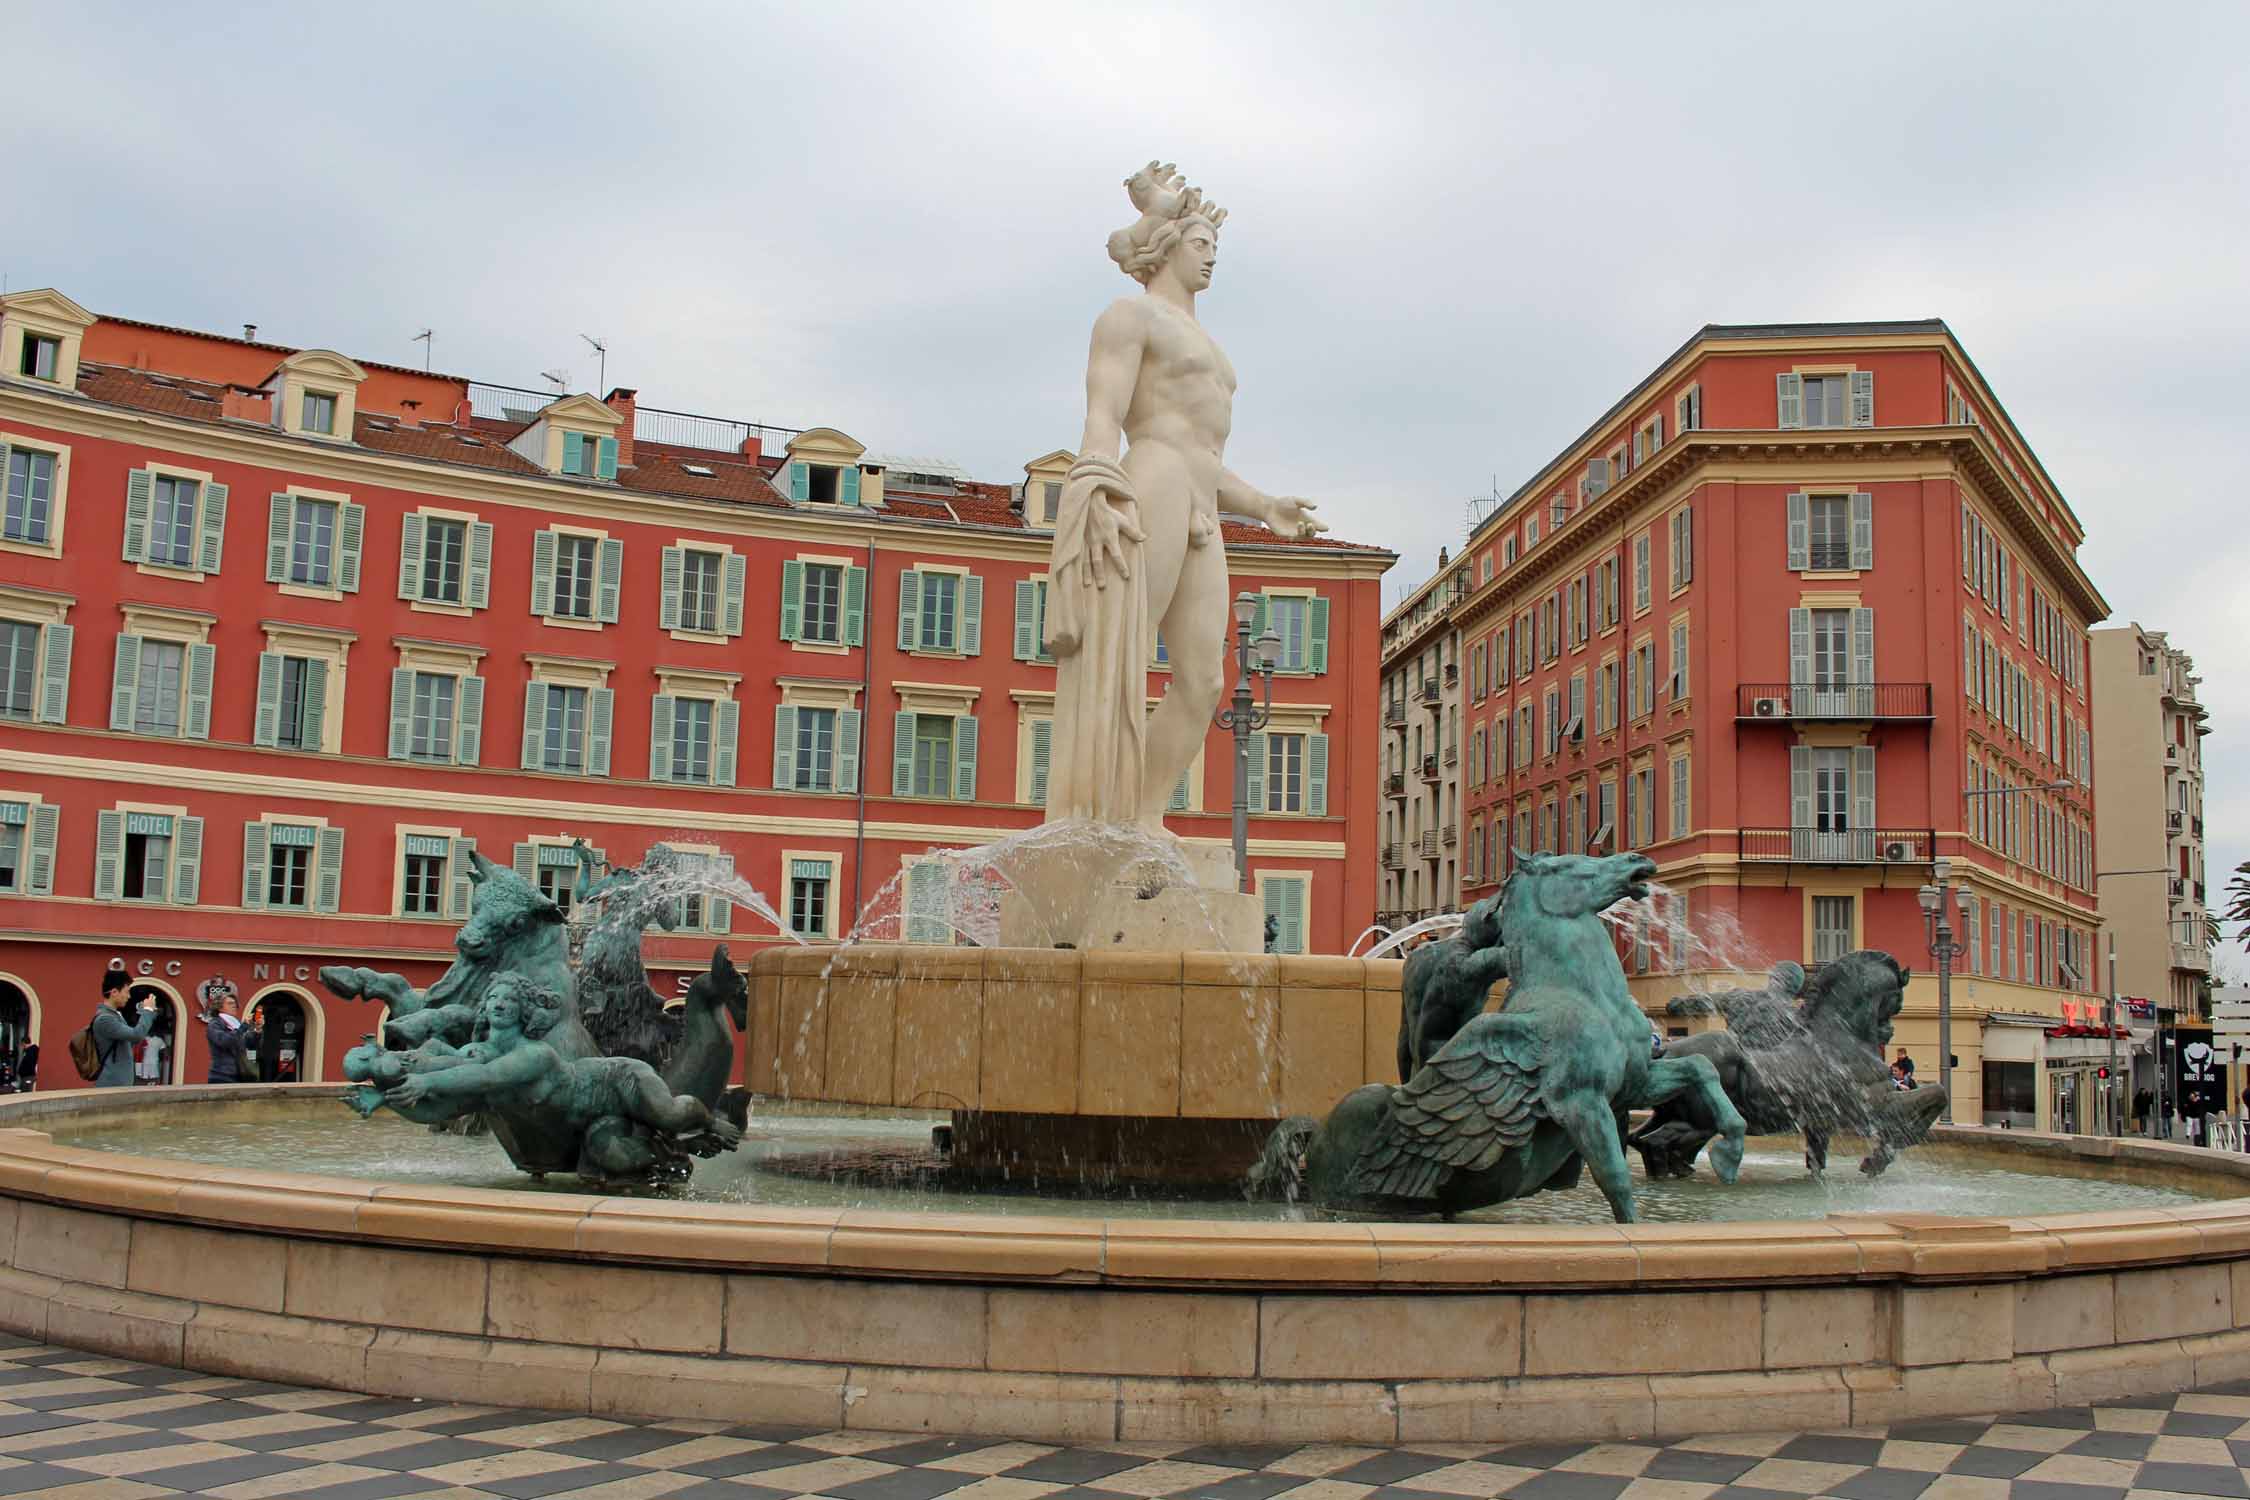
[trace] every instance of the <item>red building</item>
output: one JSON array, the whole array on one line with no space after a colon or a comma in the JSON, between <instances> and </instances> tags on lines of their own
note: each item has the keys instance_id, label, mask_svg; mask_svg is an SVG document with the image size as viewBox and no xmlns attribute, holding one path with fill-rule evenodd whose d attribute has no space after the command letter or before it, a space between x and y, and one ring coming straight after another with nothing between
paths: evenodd
<instances>
[{"instance_id":1,"label":"red building","mask_svg":"<svg viewBox=\"0 0 2250 1500\"><path fill-rule=\"evenodd\" d=\"M448 963L472 848L567 893L574 834L628 861L658 840L746 879L806 936L836 937L926 849L977 844L1039 821L1054 678L1038 644L1051 507L1072 454L1033 458L1016 484L977 483L946 464L881 457L834 429L794 431L639 407L632 390L557 398L309 351L95 316L54 291L0 300L0 1049L38 1038L49 1052L91 1012L101 968L123 966L165 1002L173 1080L204 1074L194 991L216 976L302 1031L289 1060L270 1025L266 1069L321 1079L376 1018L321 991L314 970L337 961L396 969L425 984ZM1236 588L1261 592L1285 642L1275 721L1260 750L1289 773L1263 778L1250 864L1290 950L1339 951L1374 910L1374 747L1378 586L1390 552L1227 525ZM651 961L685 975L721 936L738 949L777 939L772 924L726 902L695 901ZM1216 730L1176 796L1175 830L1194 840L1227 839L1232 764ZM903 892L884 935L931 936Z\"/></svg>"},{"instance_id":2,"label":"red building","mask_svg":"<svg viewBox=\"0 0 2250 1500\"><path fill-rule=\"evenodd\" d=\"M1936 994L1918 891L1941 856L1971 895L1954 991L1957 1119L2049 1117L2053 1092L2094 1058L2045 1035L2096 988L2088 627L2108 610L2079 564L2080 523L1946 325L1935 322L1704 328L1577 437L1473 531L1443 602L1460 642L1462 901L1494 893L1515 849L1647 850L1702 932L1725 935L1718 951L1670 953L1660 932L1627 940L1628 967L1650 1012L1730 959L1821 961L1860 947L1886 948L1917 969L1899 1036L1934 1074Z\"/></svg>"}]
</instances>

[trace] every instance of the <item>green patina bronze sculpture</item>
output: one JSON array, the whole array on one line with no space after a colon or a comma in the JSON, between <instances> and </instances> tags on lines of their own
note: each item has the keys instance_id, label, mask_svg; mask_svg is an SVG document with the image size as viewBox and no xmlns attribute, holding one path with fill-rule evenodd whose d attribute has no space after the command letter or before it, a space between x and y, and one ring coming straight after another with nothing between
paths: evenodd
<instances>
[{"instance_id":1,"label":"green patina bronze sculpture","mask_svg":"<svg viewBox=\"0 0 2250 1500\"><path fill-rule=\"evenodd\" d=\"M679 857L667 844L651 845L638 868L607 864L580 838L571 846L581 868L573 893L574 904L593 915L577 963L579 1014L597 1046L606 1054L632 1056L661 1066L665 1049L662 1000L649 984L640 953L644 935L652 925L670 932L676 924L683 880Z\"/></svg>"},{"instance_id":2,"label":"green patina bronze sculpture","mask_svg":"<svg viewBox=\"0 0 2250 1500\"><path fill-rule=\"evenodd\" d=\"M1946 1091L1940 1084L1902 1090L1894 1086L1884 1057L1909 974L1889 953L1862 949L1820 966L1810 979L1797 963L1777 964L1763 989L1728 992L1706 998L1727 1020L1727 1029L1668 1041L1664 1058L1701 1057L1713 1063L1726 1095L1756 1134L1802 1131L1808 1169L1825 1170L1829 1139L1838 1133L1865 1136L1870 1148L1859 1169L1878 1176L1901 1151L1924 1140L1945 1107ZM1703 1097L1683 1095L1663 1103L1630 1139L1651 1178L1689 1176L1701 1148L1718 1132Z\"/></svg>"},{"instance_id":3,"label":"green patina bronze sculpture","mask_svg":"<svg viewBox=\"0 0 2250 1500\"><path fill-rule=\"evenodd\" d=\"M1689 1093L1703 1102L1722 1137L1711 1152L1722 1179L1732 1181L1741 1161L1745 1127L1708 1058L1655 1058L1648 1022L1631 997L1613 939L1598 915L1617 900L1644 897L1655 865L1638 853L1612 856L1523 855L1500 895L1497 931L1481 921L1476 931L1505 948L1510 987L1500 1010L1472 1017L1400 1086L1369 1085L1346 1095L1324 1122L1301 1116L1281 1122L1253 1171L1249 1189L1257 1196L1296 1196L1325 1207L1368 1212L1454 1215L1517 1197L1573 1186L1589 1170L1618 1222L1637 1217L1621 1128L1626 1112Z\"/></svg>"},{"instance_id":4,"label":"green patina bronze sculpture","mask_svg":"<svg viewBox=\"0 0 2250 1500\"><path fill-rule=\"evenodd\" d=\"M1398 1046L1399 1079L1402 1085L1470 1020L1485 1010L1491 987L1509 975L1507 952L1500 942L1498 899L1488 898L1472 904L1457 931L1445 939L1425 943L1409 952L1402 967L1402 1010Z\"/></svg>"},{"instance_id":5,"label":"green patina bronze sculpture","mask_svg":"<svg viewBox=\"0 0 2250 1500\"><path fill-rule=\"evenodd\" d=\"M562 911L517 873L473 854L471 918L456 936L457 961L425 992L398 975L345 967L324 968L321 981L338 996L378 1000L391 1008L380 1034L345 1056L346 1102L364 1117L385 1106L416 1122L442 1126L471 1116L485 1121L517 1167L537 1175L568 1171L598 1181L667 1181L687 1176L692 1158L732 1149L741 1136L740 1120L720 1111L734 1051L720 1012L742 1026L747 1016L746 986L722 945L689 989L685 1030L662 1071L642 1057L604 1055L579 1015L580 977L570 966ZM655 1001L637 953L639 926L635 926L632 976L649 1002ZM605 978L614 978L623 961L612 953Z\"/></svg>"}]
</instances>

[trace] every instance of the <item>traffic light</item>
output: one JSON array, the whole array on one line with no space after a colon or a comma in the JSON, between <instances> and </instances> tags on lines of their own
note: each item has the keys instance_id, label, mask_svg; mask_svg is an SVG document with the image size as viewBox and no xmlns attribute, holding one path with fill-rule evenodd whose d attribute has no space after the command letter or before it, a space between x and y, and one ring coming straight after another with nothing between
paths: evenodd
<instances>
[{"instance_id":1,"label":"traffic light","mask_svg":"<svg viewBox=\"0 0 2250 1500\"><path fill-rule=\"evenodd\" d=\"M2111 1070L2106 1066L2101 1066L2096 1069L2098 1079L2104 1081L2108 1080L2111 1075Z\"/></svg>"}]
</instances>

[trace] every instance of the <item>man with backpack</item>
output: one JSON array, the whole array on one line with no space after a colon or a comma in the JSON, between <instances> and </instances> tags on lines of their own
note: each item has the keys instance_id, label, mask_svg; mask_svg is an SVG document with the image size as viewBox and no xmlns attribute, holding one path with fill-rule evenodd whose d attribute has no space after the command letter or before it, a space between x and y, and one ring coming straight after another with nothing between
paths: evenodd
<instances>
[{"instance_id":1,"label":"man with backpack","mask_svg":"<svg viewBox=\"0 0 2250 1500\"><path fill-rule=\"evenodd\" d=\"M154 998L144 996L139 1005L139 1020L129 1024L122 1013L129 996L130 980L126 972L105 969L102 984L102 999L90 1024L70 1039L71 1056L81 1078L97 1087L132 1087L135 1074L134 1045L148 1036L156 1018Z\"/></svg>"}]
</instances>

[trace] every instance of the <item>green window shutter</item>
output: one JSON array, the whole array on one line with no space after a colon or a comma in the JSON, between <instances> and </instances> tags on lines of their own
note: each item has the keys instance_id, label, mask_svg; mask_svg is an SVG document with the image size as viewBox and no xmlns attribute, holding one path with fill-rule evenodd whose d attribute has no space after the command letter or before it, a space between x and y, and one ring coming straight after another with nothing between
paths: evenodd
<instances>
[{"instance_id":1,"label":"green window shutter","mask_svg":"<svg viewBox=\"0 0 2250 1500\"><path fill-rule=\"evenodd\" d=\"M783 704L776 707L775 713L773 774L772 785L777 789L790 789L794 787L794 778L796 735L796 709L793 705Z\"/></svg>"},{"instance_id":2,"label":"green window shutter","mask_svg":"<svg viewBox=\"0 0 2250 1500\"><path fill-rule=\"evenodd\" d=\"M842 709L837 712L835 728L835 789L840 792L856 792L859 788L861 749L861 711L856 709Z\"/></svg>"},{"instance_id":3,"label":"green window shutter","mask_svg":"<svg viewBox=\"0 0 2250 1500\"><path fill-rule=\"evenodd\" d=\"M1189 769L1183 769L1172 790L1168 803L1168 811L1181 812L1188 810L1190 797Z\"/></svg>"},{"instance_id":4,"label":"green window shutter","mask_svg":"<svg viewBox=\"0 0 2250 1500\"><path fill-rule=\"evenodd\" d=\"M1863 685L1872 685L1876 680L1874 664L1875 644L1872 608L1854 608L1851 613L1852 682Z\"/></svg>"},{"instance_id":5,"label":"green window shutter","mask_svg":"<svg viewBox=\"0 0 2250 1500\"><path fill-rule=\"evenodd\" d=\"M957 639L965 656L981 655L981 626L983 591L982 576L972 572L964 577L960 598L961 619Z\"/></svg>"},{"instance_id":6,"label":"green window shutter","mask_svg":"<svg viewBox=\"0 0 2250 1500\"><path fill-rule=\"evenodd\" d=\"M1325 674L1328 662L1328 633L1330 602L1325 596L1316 596L1310 601L1309 614L1310 619L1308 655L1309 671L1316 675Z\"/></svg>"},{"instance_id":7,"label":"green window shutter","mask_svg":"<svg viewBox=\"0 0 2250 1500\"><path fill-rule=\"evenodd\" d=\"M1029 800L1032 806L1045 807L1052 757L1053 723L1052 719L1034 719L1031 725L1031 770L1029 788Z\"/></svg>"},{"instance_id":8,"label":"green window shutter","mask_svg":"<svg viewBox=\"0 0 2250 1500\"><path fill-rule=\"evenodd\" d=\"M27 855L23 890L26 895L45 896L53 895L53 881L59 826L59 806L40 802L30 809Z\"/></svg>"},{"instance_id":9,"label":"green window shutter","mask_svg":"<svg viewBox=\"0 0 2250 1500\"><path fill-rule=\"evenodd\" d=\"M1282 914L1277 942L1281 952L1300 954L1307 951L1306 917L1307 881L1301 877L1291 877L1282 882Z\"/></svg>"},{"instance_id":10,"label":"green window shutter","mask_svg":"<svg viewBox=\"0 0 2250 1500\"><path fill-rule=\"evenodd\" d=\"M514 844L512 851L512 868L519 877L535 884L537 879L536 846L528 842Z\"/></svg>"},{"instance_id":11,"label":"green window shutter","mask_svg":"<svg viewBox=\"0 0 2250 1500\"><path fill-rule=\"evenodd\" d=\"M706 932L723 935L729 931L731 923L731 901L711 894L705 901ZM718 855L711 860L712 873L718 881L731 881L736 873L734 857L730 855Z\"/></svg>"},{"instance_id":12,"label":"green window shutter","mask_svg":"<svg viewBox=\"0 0 2250 1500\"><path fill-rule=\"evenodd\" d=\"M956 716L954 723L955 776L954 795L956 800L973 801L976 795L978 740L978 722L972 713Z\"/></svg>"},{"instance_id":13,"label":"green window shutter","mask_svg":"<svg viewBox=\"0 0 2250 1500\"><path fill-rule=\"evenodd\" d=\"M791 460L787 466L788 497L795 503L806 503L809 499L809 472L806 463L800 460Z\"/></svg>"},{"instance_id":14,"label":"green window shutter","mask_svg":"<svg viewBox=\"0 0 2250 1500\"><path fill-rule=\"evenodd\" d=\"M1275 934L1271 951L1282 951L1283 931L1286 921L1286 906L1284 894L1285 881L1280 877L1270 877L1259 886L1264 919L1271 924Z\"/></svg>"},{"instance_id":15,"label":"green window shutter","mask_svg":"<svg viewBox=\"0 0 2250 1500\"><path fill-rule=\"evenodd\" d=\"M1871 835L1877 824L1875 747L1867 745L1852 748L1852 787L1855 827Z\"/></svg>"},{"instance_id":16,"label":"green window shutter","mask_svg":"<svg viewBox=\"0 0 2250 1500\"><path fill-rule=\"evenodd\" d=\"M262 747L274 747L278 741L278 723L280 684L284 660L282 654L268 651L259 653L253 744Z\"/></svg>"},{"instance_id":17,"label":"green window shutter","mask_svg":"<svg viewBox=\"0 0 2250 1500\"><path fill-rule=\"evenodd\" d=\"M208 575L220 573L223 554L223 543L229 488L223 483L211 482L204 486L199 510L200 542L198 557L199 571Z\"/></svg>"},{"instance_id":18,"label":"green window shutter","mask_svg":"<svg viewBox=\"0 0 2250 1500\"><path fill-rule=\"evenodd\" d=\"M471 913L475 883L471 875L476 839L467 837L456 837L451 840L448 868L450 877L448 914L453 920L466 921Z\"/></svg>"},{"instance_id":19,"label":"green window shutter","mask_svg":"<svg viewBox=\"0 0 2250 1500\"><path fill-rule=\"evenodd\" d=\"M481 752L481 727L485 685L481 676L469 675L459 679L457 738L455 762L461 765L479 764Z\"/></svg>"},{"instance_id":20,"label":"green window shutter","mask_svg":"<svg viewBox=\"0 0 2250 1500\"><path fill-rule=\"evenodd\" d=\"M184 816L177 819L173 852L173 877L171 885L171 899L175 905L196 905L199 899L200 868L204 827L204 819Z\"/></svg>"},{"instance_id":21,"label":"green window shutter","mask_svg":"<svg viewBox=\"0 0 2250 1500\"><path fill-rule=\"evenodd\" d=\"M1809 498L1804 492L1792 492L1787 495L1786 549L1786 567L1794 572L1809 568Z\"/></svg>"},{"instance_id":22,"label":"green window shutter","mask_svg":"<svg viewBox=\"0 0 2250 1500\"><path fill-rule=\"evenodd\" d=\"M365 521L365 507L359 503L347 502L340 507L336 579L340 592L355 593L359 592Z\"/></svg>"},{"instance_id":23,"label":"green window shutter","mask_svg":"<svg viewBox=\"0 0 2250 1500\"><path fill-rule=\"evenodd\" d=\"M426 521L420 513L409 513L402 518L398 595L401 599L414 600L421 598Z\"/></svg>"},{"instance_id":24,"label":"green window shutter","mask_svg":"<svg viewBox=\"0 0 2250 1500\"><path fill-rule=\"evenodd\" d=\"M494 530L491 523L472 522L469 528L469 551L466 584L466 604L473 610L488 606L491 565L493 552Z\"/></svg>"},{"instance_id":25,"label":"green window shutter","mask_svg":"<svg viewBox=\"0 0 2250 1500\"><path fill-rule=\"evenodd\" d=\"M136 636L121 633L116 639L116 648L110 721L110 729L130 732L134 726L137 702L138 670L142 641Z\"/></svg>"},{"instance_id":26,"label":"green window shutter","mask_svg":"<svg viewBox=\"0 0 2250 1500\"><path fill-rule=\"evenodd\" d=\"M392 669L388 745L388 757L395 760L404 760L409 757L412 723L412 702L415 673L410 669L402 667Z\"/></svg>"},{"instance_id":27,"label":"green window shutter","mask_svg":"<svg viewBox=\"0 0 2250 1500\"><path fill-rule=\"evenodd\" d=\"M595 473L598 479L614 483L618 472L620 444L617 438L604 436L597 441Z\"/></svg>"},{"instance_id":28,"label":"green window shutter","mask_svg":"<svg viewBox=\"0 0 2250 1500\"><path fill-rule=\"evenodd\" d=\"M562 455L561 462L562 472L569 475L579 475L583 464L585 436L575 432L563 432L562 437Z\"/></svg>"},{"instance_id":29,"label":"green window shutter","mask_svg":"<svg viewBox=\"0 0 2250 1500\"><path fill-rule=\"evenodd\" d=\"M1802 426L1802 376L1792 373L1781 373L1776 375L1777 395L1777 426L1782 429L1794 429Z\"/></svg>"},{"instance_id":30,"label":"green window shutter","mask_svg":"<svg viewBox=\"0 0 2250 1500\"><path fill-rule=\"evenodd\" d=\"M912 651L918 647L920 636L919 574L911 568L900 573L897 637L898 648L902 651Z\"/></svg>"},{"instance_id":31,"label":"green window shutter","mask_svg":"<svg viewBox=\"0 0 2250 1500\"><path fill-rule=\"evenodd\" d=\"M1791 826L1796 829L1809 829L1813 823L1813 800L1812 750L1809 746L1790 746L1790 772Z\"/></svg>"},{"instance_id":32,"label":"green window shutter","mask_svg":"<svg viewBox=\"0 0 2250 1500\"><path fill-rule=\"evenodd\" d=\"M139 563L146 562L147 535L152 512L154 475L145 469L128 473L122 553L124 561Z\"/></svg>"},{"instance_id":33,"label":"green window shutter","mask_svg":"<svg viewBox=\"0 0 2250 1500\"><path fill-rule=\"evenodd\" d=\"M558 544L557 534L547 529L535 533L530 608L534 616L546 617L552 614L553 594Z\"/></svg>"},{"instance_id":34,"label":"green window shutter","mask_svg":"<svg viewBox=\"0 0 2250 1500\"><path fill-rule=\"evenodd\" d=\"M743 632L747 560L744 554L731 552L725 556L722 631L729 636L740 636Z\"/></svg>"},{"instance_id":35,"label":"green window shutter","mask_svg":"<svg viewBox=\"0 0 2250 1500\"><path fill-rule=\"evenodd\" d=\"M265 581L276 583L288 583L291 546L293 531L294 496L277 491L270 496Z\"/></svg>"},{"instance_id":36,"label":"green window shutter","mask_svg":"<svg viewBox=\"0 0 2250 1500\"><path fill-rule=\"evenodd\" d=\"M1854 492L1849 499L1851 565L1855 569L1869 569L1873 567L1874 542L1873 534L1872 497L1870 492Z\"/></svg>"},{"instance_id":37,"label":"green window shutter","mask_svg":"<svg viewBox=\"0 0 2250 1500\"><path fill-rule=\"evenodd\" d=\"M244 907L259 909L266 905L267 883L268 832L264 822L252 821L244 824L244 846L242 900Z\"/></svg>"},{"instance_id":38,"label":"green window shutter","mask_svg":"<svg viewBox=\"0 0 2250 1500\"><path fill-rule=\"evenodd\" d=\"M1035 580L1018 580L1014 586L1014 616L1013 657L1021 661L1032 661L1037 653L1038 643L1035 636L1037 607L1037 586Z\"/></svg>"},{"instance_id":39,"label":"green window shutter","mask_svg":"<svg viewBox=\"0 0 2250 1500\"><path fill-rule=\"evenodd\" d=\"M1328 811L1328 781L1329 737L1323 733L1311 733L1306 736L1306 809L1310 816L1326 816Z\"/></svg>"},{"instance_id":40,"label":"green window shutter","mask_svg":"<svg viewBox=\"0 0 2250 1500\"><path fill-rule=\"evenodd\" d=\"M599 549L599 571L596 606L597 619L603 623L619 623L624 543L621 539L609 538L601 541Z\"/></svg>"},{"instance_id":41,"label":"green window shutter","mask_svg":"<svg viewBox=\"0 0 2250 1500\"><path fill-rule=\"evenodd\" d=\"M894 759L893 796L907 796L912 794L915 726L916 716L912 711L900 711L894 717Z\"/></svg>"},{"instance_id":42,"label":"green window shutter","mask_svg":"<svg viewBox=\"0 0 2250 1500\"><path fill-rule=\"evenodd\" d=\"M855 507L861 505L861 471L857 464L844 466L841 471L839 488L841 504Z\"/></svg>"},{"instance_id":43,"label":"green window shutter","mask_svg":"<svg viewBox=\"0 0 2250 1500\"><path fill-rule=\"evenodd\" d=\"M659 694L652 697L649 767L649 779L658 782L668 781L671 776L671 763L676 699L672 695Z\"/></svg>"},{"instance_id":44,"label":"green window shutter","mask_svg":"<svg viewBox=\"0 0 2250 1500\"><path fill-rule=\"evenodd\" d=\"M1256 605L1253 618L1251 634L1253 639L1261 638L1268 630L1270 615L1270 597L1262 591L1256 595Z\"/></svg>"},{"instance_id":45,"label":"green window shutter","mask_svg":"<svg viewBox=\"0 0 2250 1500\"><path fill-rule=\"evenodd\" d=\"M41 690L38 721L49 723L67 722L69 679L75 627L59 623L51 623L43 627L42 639Z\"/></svg>"},{"instance_id":46,"label":"green window shutter","mask_svg":"<svg viewBox=\"0 0 2250 1500\"><path fill-rule=\"evenodd\" d=\"M307 665L303 711L305 738L309 746L317 750L325 746L324 728L329 662L311 659Z\"/></svg>"},{"instance_id":47,"label":"green window shutter","mask_svg":"<svg viewBox=\"0 0 2250 1500\"><path fill-rule=\"evenodd\" d=\"M679 630L682 614L681 610L686 548L668 545L662 549L660 585L660 628L667 631Z\"/></svg>"},{"instance_id":48,"label":"green window shutter","mask_svg":"<svg viewBox=\"0 0 2250 1500\"><path fill-rule=\"evenodd\" d=\"M804 581L804 564L800 561L792 559L783 561L780 606L780 638L784 641L796 641L801 636L802 604Z\"/></svg>"},{"instance_id":49,"label":"green window shutter","mask_svg":"<svg viewBox=\"0 0 2250 1500\"><path fill-rule=\"evenodd\" d=\"M864 639L864 622L866 610L868 575L867 568L852 567L846 570L844 612L844 644L851 647L862 646Z\"/></svg>"},{"instance_id":50,"label":"green window shutter","mask_svg":"<svg viewBox=\"0 0 2250 1500\"><path fill-rule=\"evenodd\" d=\"M590 775L607 777L611 772L611 754L614 706L614 691L607 688L596 688L589 691L586 764Z\"/></svg>"},{"instance_id":51,"label":"green window shutter","mask_svg":"<svg viewBox=\"0 0 2250 1500\"><path fill-rule=\"evenodd\" d=\"M344 830L340 828L322 828L319 832L319 875L313 885L313 911L337 911L344 901Z\"/></svg>"},{"instance_id":52,"label":"green window shutter","mask_svg":"<svg viewBox=\"0 0 2250 1500\"><path fill-rule=\"evenodd\" d=\"M728 699L716 704L714 715L714 742L712 760L713 785L733 787L737 784L740 704Z\"/></svg>"},{"instance_id":53,"label":"green window shutter","mask_svg":"<svg viewBox=\"0 0 2250 1500\"><path fill-rule=\"evenodd\" d=\"M1805 690L1813 679L1810 610L1805 608L1791 608L1788 612L1788 630L1790 677L1793 692Z\"/></svg>"},{"instance_id":54,"label":"green window shutter","mask_svg":"<svg viewBox=\"0 0 2250 1500\"><path fill-rule=\"evenodd\" d=\"M544 732L544 720L547 698L547 685L537 680L527 683L521 750L521 767L527 770L536 768L541 760Z\"/></svg>"},{"instance_id":55,"label":"green window shutter","mask_svg":"<svg viewBox=\"0 0 2250 1500\"><path fill-rule=\"evenodd\" d=\"M184 738L207 740L210 736L211 701L215 671L215 648L208 644L190 644L186 652L186 698L182 733Z\"/></svg>"},{"instance_id":56,"label":"green window shutter","mask_svg":"<svg viewBox=\"0 0 2250 1500\"><path fill-rule=\"evenodd\" d=\"M1246 797L1250 811L1254 814L1265 813L1265 779L1267 755L1267 736L1262 733L1253 733L1248 738L1248 765Z\"/></svg>"},{"instance_id":57,"label":"green window shutter","mask_svg":"<svg viewBox=\"0 0 2250 1500\"><path fill-rule=\"evenodd\" d=\"M1850 421L1854 428L1874 427L1874 375L1872 371L1853 371L1849 378Z\"/></svg>"},{"instance_id":58,"label":"green window shutter","mask_svg":"<svg viewBox=\"0 0 2250 1500\"><path fill-rule=\"evenodd\" d=\"M93 895L98 900L114 901L120 899L122 862L124 843L124 813L112 810L102 810L97 813L97 841Z\"/></svg>"}]
</instances>

